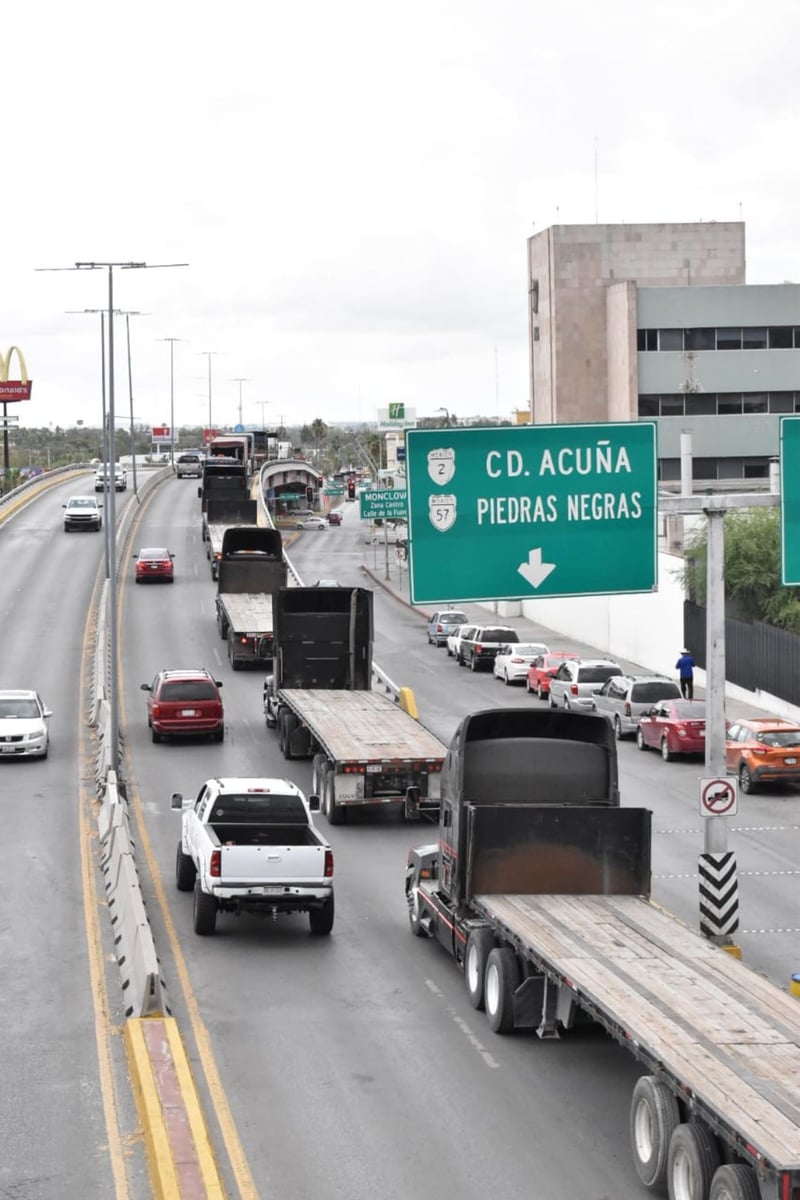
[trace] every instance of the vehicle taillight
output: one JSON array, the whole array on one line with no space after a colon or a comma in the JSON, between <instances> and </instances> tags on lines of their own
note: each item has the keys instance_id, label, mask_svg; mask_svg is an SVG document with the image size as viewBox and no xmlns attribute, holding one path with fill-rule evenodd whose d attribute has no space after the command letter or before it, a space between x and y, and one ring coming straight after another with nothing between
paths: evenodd
<instances>
[{"instance_id":1,"label":"vehicle taillight","mask_svg":"<svg viewBox=\"0 0 800 1200\"><path fill-rule=\"evenodd\" d=\"M750 753L757 755L766 755L768 752L767 748L762 746L755 746L750 748Z\"/></svg>"},{"instance_id":2,"label":"vehicle taillight","mask_svg":"<svg viewBox=\"0 0 800 1200\"><path fill-rule=\"evenodd\" d=\"M440 622L437 626L437 634L439 634L443 633L443 627L441 623Z\"/></svg>"},{"instance_id":3,"label":"vehicle taillight","mask_svg":"<svg viewBox=\"0 0 800 1200\"><path fill-rule=\"evenodd\" d=\"M152 705L152 716L156 718L160 717L160 706L157 702Z\"/></svg>"},{"instance_id":4,"label":"vehicle taillight","mask_svg":"<svg viewBox=\"0 0 800 1200\"><path fill-rule=\"evenodd\" d=\"M221 852L218 848L217 850L212 851L210 862L210 868L209 872L211 877L220 877L221 873Z\"/></svg>"},{"instance_id":5,"label":"vehicle taillight","mask_svg":"<svg viewBox=\"0 0 800 1200\"><path fill-rule=\"evenodd\" d=\"M572 684L570 688L570 693L577 696L579 693L579 689L577 684Z\"/></svg>"},{"instance_id":6,"label":"vehicle taillight","mask_svg":"<svg viewBox=\"0 0 800 1200\"><path fill-rule=\"evenodd\" d=\"M325 851L325 856L324 877L329 878L333 877L334 871L334 866L333 851L329 849Z\"/></svg>"},{"instance_id":7,"label":"vehicle taillight","mask_svg":"<svg viewBox=\"0 0 800 1200\"><path fill-rule=\"evenodd\" d=\"M519 657L514 657L509 660L513 664L522 664L525 660Z\"/></svg>"},{"instance_id":8,"label":"vehicle taillight","mask_svg":"<svg viewBox=\"0 0 800 1200\"><path fill-rule=\"evenodd\" d=\"M631 706L630 702L625 702L624 709L625 715L630 718L631 715Z\"/></svg>"},{"instance_id":9,"label":"vehicle taillight","mask_svg":"<svg viewBox=\"0 0 800 1200\"><path fill-rule=\"evenodd\" d=\"M476 644L475 649L475 653L477 654L481 654L483 650L483 648L481 644Z\"/></svg>"}]
</instances>

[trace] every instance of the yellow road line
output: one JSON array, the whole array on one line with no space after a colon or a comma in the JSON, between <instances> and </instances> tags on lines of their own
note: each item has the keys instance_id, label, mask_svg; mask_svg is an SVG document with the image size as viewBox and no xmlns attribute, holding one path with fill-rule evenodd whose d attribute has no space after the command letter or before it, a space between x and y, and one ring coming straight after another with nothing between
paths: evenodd
<instances>
[{"instance_id":1,"label":"yellow road line","mask_svg":"<svg viewBox=\"0 0 800 1200\"><path fill-rule=\"evenodd\" d=\"M125 1042L132 1074L138 1111L144 1132L151 1181L157 1200L172 1200L180 1195L177 1171L171 1151L152 1063L144 1040L141 1020L129 1018L124 1027Z\"/></svg>"},{"instance_id":2,"label":"yellow road line","mask_svg":"<svg viewBox=\"0 0 800 1200\"><path fill-rule=\"evenodd\" d=\"M187 1010L201 1066L216 1115L226 1153L241 1200L258 1200L258 1194L221 1079L207 1029L202 1019L156 861L146 824L139 790L128 751L124 745L128 799L135 814L139 844L147 863ZM155 488L145 500L131 525L130 538L134 536L154 494ZM122 575L118 592L118 628L122 628L122 608L127 586L127 577ZM123 689L120 685L120 715L122 726L128 725ZM123 675L118 646L117 676L121 683Z\"/></svg>"}]
</instances>

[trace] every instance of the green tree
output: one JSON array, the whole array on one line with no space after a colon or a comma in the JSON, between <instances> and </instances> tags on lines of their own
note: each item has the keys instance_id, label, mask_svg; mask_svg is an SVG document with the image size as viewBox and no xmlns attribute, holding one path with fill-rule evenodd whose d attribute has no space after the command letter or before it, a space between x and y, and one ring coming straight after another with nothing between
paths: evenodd
<instances>
[{"instance_id":1,"label":"green tree","mask_svg":"<svg viewBox=\"0 0 800 1200\"><path fill-rule=\"evenodd\" d=\"M729 614L746 621L762 621L793 632L800 633L800 588L784 587L781 582L781 546L779 513L777 508L758 508L729 512L725 518L724 582L726 599L729 603ZM688 593L698 604L706 603L707 532L704 526L688 539L684 580Z\"/></svg>"}]
</instances>

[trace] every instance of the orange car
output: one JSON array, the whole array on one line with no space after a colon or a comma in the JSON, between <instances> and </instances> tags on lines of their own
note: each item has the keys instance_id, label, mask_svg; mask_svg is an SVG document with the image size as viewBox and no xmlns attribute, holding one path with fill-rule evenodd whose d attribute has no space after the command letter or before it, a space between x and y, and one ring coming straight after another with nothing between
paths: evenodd
<instances>
[{"instance_id":1,"label":"orange car","mask_svg":"<svg viewBox=\"0 0 800 1200\"><path fill-rule=\"evenodd\" d=\"M760 784L770 782L800 783L800 726L784 719L767 717L741 720L730 725L726 735L726 765L728 773L737 775L742 793L751 793L757 790Z\"/></svg>"}]
</instances>

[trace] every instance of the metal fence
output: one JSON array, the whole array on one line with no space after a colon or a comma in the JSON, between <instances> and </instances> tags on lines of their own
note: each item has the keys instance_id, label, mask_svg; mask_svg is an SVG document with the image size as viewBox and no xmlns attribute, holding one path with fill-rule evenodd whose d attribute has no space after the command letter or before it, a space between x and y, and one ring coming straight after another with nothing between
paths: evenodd
<instances>
[{"instance_id":1,"label":"metal fence","mask_svg":"<svg viewBox=\"0 0 800 1200\"><path fill-rule=\"evenodd\" d=\"M762 690L790 704L800 705L800 636L760 622L749 623L727 617L725 624L726 680L749 691ZM688 601L684 602L684 644L690 648L698 667L706 669L706 609Z\"/></svg>"}]
</instances>

